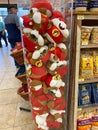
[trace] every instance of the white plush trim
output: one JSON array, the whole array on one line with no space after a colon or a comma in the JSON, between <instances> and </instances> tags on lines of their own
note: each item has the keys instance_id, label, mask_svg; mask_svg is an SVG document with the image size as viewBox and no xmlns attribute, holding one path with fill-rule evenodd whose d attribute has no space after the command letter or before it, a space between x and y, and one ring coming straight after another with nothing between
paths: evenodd
<instances>
[{"instance_id":1,"label":"white plush trim","mask_svg":"<svg viewBox=\"0 0 98 130\"><path fill-rule=\"evenodd\" d=\"M54 71L57 67L58 66L57 63L53 63L53 65L52 63L49 69L52 71Z\"/></svg>"},{"instance_id":2,"label":"white plush trim","mask_svg":"<svg viewBox=\"0 0 98 130\"><path fill-rule=\"evenodd\" d=\"M61 30L61 32L66 39L69 35L69 33L68 29L64 29L66 30Z\"/></svg>"},{"instance_id":3,"label":"white plush trim","mask_svg":"<svg viewBox=\"0 0 98 130\"><path fill-rule=\"evenodd\" d=\"M57 65L58 67L63 65L67 65L67 61L63 60L65 61L59 61L59 63L57 63Z\"/></svg>"},{"instance_id":4,"label":"white plush trim","mask_svg":"<svg viewBox=\"0 0 98 130\"><path fill-rule=\"evenodd\" d=\"M36 30L33 30L32 29L31 34L35 35L38 39L39 32Z\"/></svg>"},{"instance_id":5,"label":"white plush trim","mask_svg":"<svg viewBox=\"0 0 98 130\"><path fill-rule=\"evenodd\" d=\"M32 108L35 110L40 110L40 108L34 107Z\"/></svg>"},{"instance_id":6,"label":"white plush trim","mask_svg":"<svg viewBox=\"0 0 98 130\"><path fill-rule=\"evenodd\" d=\"M49 114L47 112L46 114L38 115L35 117L37 125L39 126L37 127L45 130L48 130L50 128L47 126L46 119Z\"/></svg>"},{"instance_id":7,"label":"white plush trim","mask_svg":"<svg viewBox=\"0 0 98 130\"><path fill-rule=\"evenodd\" d=\"M50 42L54 43L54 47L56 47L56 42L52 39L48 33L45 34L45 35Z\"/></svg>"},{"instance_id":8,"label":"white plush trim","mask_svg":"<svg viewBox=\"0 0 98 130\"><path fill-rule=\"evenodd\" d=\"M38 37L38 44L41 46L45 45L44 44L44 40L42 36L40 34Z\"/></svg>"},{"instance_id":9,"label":"white plush trim","mask_svg":"<svg viewBox=\"0 0 98 130\"><path fill-rule=\"evenodd\" d=\"M37 30L33 30L32 29L31 34L35 35L38 40L38 44L41 46L45 45L44 44L44 40L42 36L41 36Z\"/></svg>"},{"instance_id":10,"label":"white plush trim","mask_svg":"<svg viewBox=\"0 0 98 130\"><path fill-rule=\"evenodd\" d=\"M34 89L37 91L42 88L42 84L40 85L34 86Z\"/></svg>"},{"instance_id":11,"label":"white plush trim","mask_svg":"<svg viewBox=\"0 0 98 130\"><path fill-rule=\"evenodd\" d=\"M56 121L62 123L63 119L62 121L62 118L58 118L57 120L56 118Z\"/></svg>"},{"instance_id":12,"label":"white plush trim","mask_svg":"<svg viewBox=\"0 0 98 130\"><path fill-rule=\"evenodd\" d=\"M29 33L27 34L31 33L32 29L28 28L23 28L23 33Z\"/></svg>"},{"instance_id":13,"label":"white plush trim","mask_svg":"<svg viewBox=\"0 0 98 130\"><path fill-rule=\"evenodd\" d=\"M41 51L38 50L34 51L32 55L32 59L38 59L40 56L40 52Z\"/></svg>"},{"instance_id":14,"label":"white plush trim","mask_svg":"<svg viewBox=\"0 0 98 130\"><path fill-rule=\"evenodd\" d=\"M44 50L48 51L46 50L48 50L48 46L44 46L39 49L40 53L43 53Z\"/></svg>"},{"instance_id":15,"label":"white plush trim","mask_svg":"<svg viewBox=\"0 0 98 130\"><path fill-rule=\"evenodd\" d=\"M52 91L55 95L55 96L59 98L60 97L62 96L60 90L58 88L57 90L53 89L49 91Z\"/></svg>"},{"instance_id":16,"label":"white plush trim","mask_svg":"<svg viewBox=\"0 0 98 130\"><path fill-rule=\"evenodd\" d=\"M65 113L65 110L57 110L54 109L50 110L50 112L53 116L54 115L58 113L60 114Z\"/></svg>"},{"instance_id":17,"label":"white plush trim","mask_svg":"<svg viewBox=\"0 0 98 130\"><path fill-rule=\"evenodd\" d=\"M40 24L41 24L41 13L39 12L35 12L33 16L33 19L35 23Z\"/></svg>"},{"instance_id":18,"label":"white plush trim","mask_svg":"<svg viewBox=\"0 0 98 130\"><path fill-rule=\"evenodd\" d=\"M53 20L52 18L53 25L56 25L54 26L59 27L60 20L58 18L54 18Z\"/></svg>"},{"instance_id":19,"label":"white plush trim","mask_svg":"<svg viewBox=\"0 0 98 130\"><path fill-rule=\"evenodd\" d=\"M61 86L64 87L65 85L65 84L61 79L59 80L52 79L50 82L50 86L53 87L55 87L60 88Z\"/></svg>"},{"instance_id":20,"label":"white plush trim","mask_svg":"<svg viewBox=\"0 0 98 130\"><path fill-rule=\"evenodd\" d=\"M64 49L66 50L67 48L65 44L63 43L61 43L57 45L59 48Z\"/></svg>"}]
</instances>

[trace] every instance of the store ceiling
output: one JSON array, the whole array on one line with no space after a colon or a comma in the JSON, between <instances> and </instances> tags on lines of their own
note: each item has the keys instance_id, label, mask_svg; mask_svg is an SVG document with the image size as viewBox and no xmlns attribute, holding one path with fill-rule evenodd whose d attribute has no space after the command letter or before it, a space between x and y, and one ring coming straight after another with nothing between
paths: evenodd
<instances>
[{"instance_id":1,"label":"store ceiling","mask_svg":"<svg viewBox=\"0 0 98 130\"><path fill-rule=\"evenodd\" d=\"M17 0L0 0L0 4L9 4L7 3L12 4L16 4L17 2Z\"/></svg>"}]
</instances>

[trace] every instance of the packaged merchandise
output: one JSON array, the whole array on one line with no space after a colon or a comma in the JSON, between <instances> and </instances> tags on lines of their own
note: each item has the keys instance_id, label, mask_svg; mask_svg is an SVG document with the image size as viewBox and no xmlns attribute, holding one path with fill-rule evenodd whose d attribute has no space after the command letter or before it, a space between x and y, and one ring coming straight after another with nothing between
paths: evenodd
<instances>
[{"instance_id":1,"label":"packaged merchandise","mask_svg":"<svg viewBox=\"0 0 98 130\"><path fill-rule=\"evenodd\" d=\"M92 83L92 88L91 95L91 99L92 103L93 103L97 104L98 102L98 83Z\"/></svg>"},{"instance_id":2,"label":"packaged merchandise","mask_svg":"<svg viewBox=\"0 0 98 130\"><path fill-rule=\"evenodd\" d=\"M79 85L79 91L78 96L79 106L83 106L86 105L91 104L91 85L89 84L81 84L83 85Z\"/></svg>"},{"instance_id":3,"label":"packaged merchandise","mask_svg":"<svg viewBox=\"0 0 98 130\"><path fill-rule=\"evenodd\" d=\"M94 64L94 77L98 77L98 52L96 51L93 52Z\"/></svg>"},{"instance_id":4,"label":"packaged merchandise","mask_svg":"<svg viewBox=\"0 0 98 130\"><path fill-rule=\"evenodd\" d=\"M87 10L87 6L88 2L85 0L83 0L79 1L81 0L76 0L75 5L75 11L86 11Z\"/></svg>"},{"instance_id":5,"label":"packaged merchandise","mask_svg":"<svg viewBox=\"0 0 98 130\"><path fill-rule=\"evenodd\" d=\"M91 114L93 114L92 117L92 130L98 130L98 109L94 109L93 113Z\"/></svg>"},{"instance_id":6,"label":"packaged merchandise","mask_svg":"<svg viewBox=\"0 0 98 130\"><path fill-rule=\"evenodd\" d=\"M92 11L98 11L98 1L96 0L91 0L89 6L89 10Z\"/></svg>"},{"instance_id":7,"label":"packaged merchandise","mask_svg":"<svg viewBox=\"0 0 98 130\"><path fill-rule=\"evenodd\" d=\"M24 26L24 27L22 31L23 35L23 41L25 53L26 69L28 81L28 86L30 94L30 99L32 110L32 118L33 126L34 130L63 130L66 128L65 121L67 117L66 116L65 111L66 113L67 99L67 91L65 91L65 89L67 90L67 84L65 79L68 78L68 57L67 53L68 51L67 44L69 44L69 31L66 20L63 16L62 12L57 9L56 7L56 11L54 5L55 0L53 3L48 1L49 0L34 0L29 10L29 13L23 16L22 15Z\"/></svg>"},{"instance_id":8,"label":"packaged merchandise","mask_svg":"<svg viewBox=\"0 0 98 130\"><path fill-rule=\"evenodd\" d=\"M91 130L92 120L92 113L86 112L80 112L82 113L78 116L77 123L77 130Z\"/></svg>"},{"instance_id":9,"label":"packaged merchandise","mask_svg":"<svg viewBox=\"0 0 98 130\"><path fill-rule=\"evenodd\" d=\"M87 45L89 42L90 37L92 29L92 27L84 26L82 26L81 33L81 45Z\"/></svg>"},{"instance_id":10,"label":"packaged merchandise","mask_svg":"<svg viewBox=\"0 0 98 130\"><path fill-rule=\"evenodd\" d=\"M79 73L80 77L86 79L93 78L94 74L93 76L93 56L89 54L81 54L80 59L80 72Z\"/></svg>"},{"instance_id":11,"label":"packaged merchandise","mask_svg":"<svg viewBox=\"0 0 98 130\"><path fill-rule=\"evenodd\" d=\"M98 44L98 27L93 27L91 35L91 42L94 43Z\"/></svg>"}]
</instances>

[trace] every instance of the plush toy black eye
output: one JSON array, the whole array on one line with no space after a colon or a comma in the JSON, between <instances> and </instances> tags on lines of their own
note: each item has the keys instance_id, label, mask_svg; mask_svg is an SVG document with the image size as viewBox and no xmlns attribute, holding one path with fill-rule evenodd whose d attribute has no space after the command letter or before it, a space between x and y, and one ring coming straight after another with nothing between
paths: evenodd
<instances>
[{"instance_id":1,"label":"plush toy black eye","mask_svg":"<svg viewBox=\"0 0 98 130\"><path fill-rule=\"evenodd\" d=\"M31 15L33 12L31 8L30 13Z\"/></svg>"},{"instance_id":2,"label":"plush toy black eye","mask_svg":"<svg viewBox=\"0 0 98 130\"><path fill-rule=\"evenodd\" d=\"M63 25L60 23L59 24L59 28L62 30L66 29L65 28L61 26Z\"/></svg>"},{"instance_id":3,"label":"plush toy black eye","mask_svg":"<svg viewBox=\"0 0 98 130\"><path fill-rule=\"evenodd\" d=\"M34 34L31 34L31 36L33 39L37 39L36 38Z\"/></svg>"},{"instance_id":4,"label":"plush toy black eye","mask_svg":"<svg viewBox=\"0 0 98 130\"><path fill-rule=\"evenodd\" d=\"M47 51L48 50L44 49L43 53L46 53Z\"/></svg>"},{"instance_id":5,"label":"plush toy black eye","mask_svg":"<svg viewBox=\"0 0 98 130\"><path fill-rule=\"evenodd\" d=\"M38 41L38 40L34 34L31 34L31 36L34 42L37 43Z\"/></svg>"}]
</instances>

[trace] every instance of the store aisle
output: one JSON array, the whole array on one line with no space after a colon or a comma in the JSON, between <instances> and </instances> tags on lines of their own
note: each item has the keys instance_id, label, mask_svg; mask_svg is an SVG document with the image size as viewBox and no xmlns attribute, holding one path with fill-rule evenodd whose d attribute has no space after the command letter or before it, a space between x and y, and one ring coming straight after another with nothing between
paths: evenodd
<instances>
[{"instance_id":1,"label":"store aisle","mask_svg":"<svg viewBox=\"0 0 98 130\"><path fill-rule=\"evenodd\" d=\"M0 50L0 130L32 130L32 123L31 114L30 112L20 111L19 107L31 108L30 107L30 105L28 101L26 101L20 97L17 93L17 88L18 88L21 86L21 82L17 79L16 80L15 75L17 71L16 67L15 69L13 58L10 55L10 45L7 47L6 48L4 44L2 49L1 47Z\"/></svg>"}]
</instances>

